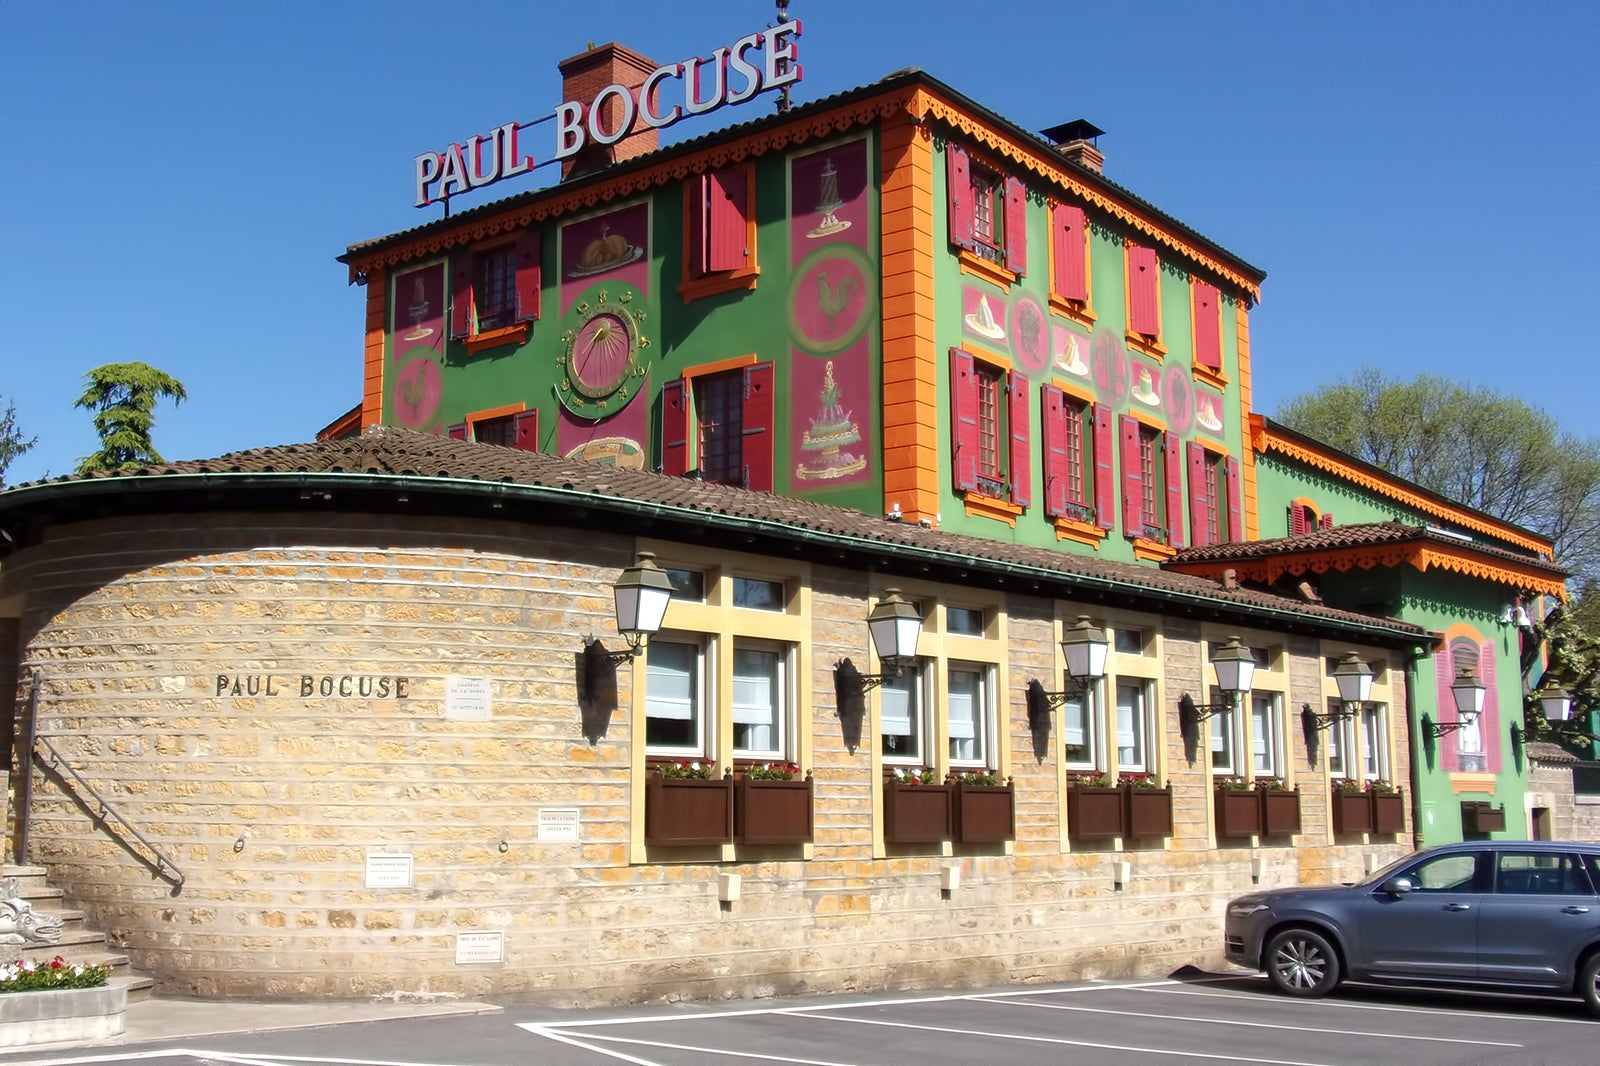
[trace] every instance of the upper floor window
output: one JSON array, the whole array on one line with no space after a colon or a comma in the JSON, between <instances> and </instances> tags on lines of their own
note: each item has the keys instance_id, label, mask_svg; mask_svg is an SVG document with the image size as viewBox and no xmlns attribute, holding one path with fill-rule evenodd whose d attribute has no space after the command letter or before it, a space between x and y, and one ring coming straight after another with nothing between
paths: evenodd
<instances>
[{"instance_id":1,"label":"upper floor window","mask_svg":"<svg viewBox=\"0 0 1600 1066\"><path fill-rule=\"evenodd\" d=\"M950 238L952 243L982 260L1004 268L1004 273L991 271L988 276L997 283L1006 284L1026 273L1026 196L1024 186L1017 178L1006 176L973 162L965 149L955 144L947 144L946 151Z\"/></svg>"},{"instance_id":2,"label":"upper floor window","mask_svg":"<svg viewBox=\"0 0 1600 1066\"><path fill-rule=\"evenodd\" d=\"M515 258L515 246L506 245L474 255L474 293L479 330L486 330L510 325L516 309Z\"/></svg>"},{"instance_id":3,"label":"upper floor window","mask_svg":"<svg viewBox=\"0 0 1600 1066\"><path fill-rule=\"evenodd\" d=\"M1124 536L1174 548L1182 546L1182 508L1180 451L1176 434L1148 425L1128 414L1121 417L1123 516Z\"/></svg>"},{"instance_id":4,"label":"upper floor window","mask_svg":"<svg viewBox=\"0 0 1600 1066\"><path fill-rule=\"evenodd\" d=\"M1115 525L1115 486L1112 478L1113 424L1109 407L1052 384L1042 386L1045 467L1046 512L1053 517L1064 518L1108 530Z\"/></svg>"},{"instance_id":5,"label":"upper floor window","mask_svg":"<svg viewBox=\"0 0 1600 1066\"><path fill-rule=\"evenodd\" d=\"M474 441L528 451L538 451L538 412L523 410L522 403L510 406L469 413L465 422L448 427L448 436L454 439Z\"/></svg>"},{"instance_id":6,"label":"upper floor window","mask_svg":"<svg viewBox=\"0 0 1600 1066\"><path fill-rule=\"evenodd\" d=\"M1160 290L1160 260L1154 248L1127 243L1126 250L1127 339L1130 345L1141 351L1159 358L1166 353L1161 341L1162 325Z\"/></svg>"},{"instance_id":7,"label":"upper floor window","mask_svg":"<svg viewBox=\"0 0 1600 1066\"><path fill-rule=\"evenodd\" d=\"M720 292L755 287L759 271L756 254L755 194L754 167L748 163L688 178L684 185L684 212L685 220L683 278L678 290L686 301Z\"/></svg>"},{"instance_id":8,"label":"upper floor window","mask_svg":"<svg viewBox=\"0 0 1600 1066\"><path fill-rule=\"evenodd\" d=\"M1050 302L1053 309L1085 324L1091 324L1097 319L1092 309L1090 259L1091 249L1086 212L1081 207L1062 203L1051 207L1051 273Z\"/></svg>"},{"instance_id":9,"label":"upper floor window","mask_svg":"<svg viewBox=\"0 0 1600 1066\"><path fill-rule=\"evenodd\" d=\"M781 581L741 577L734 577L733 582L733 606L759 610L781 611L786 608L785 583Z\"/></svg>"},{"instance_id":10,"label":"upper floor window","mask_svg":"<svg viewBox=\"0 0 1600 1066\"><path fill-rule=\"evenodd\" d=\"M1288 535L1293 536L1303 535L1321 529L1333 529L1334 521L1332 514L1321 512L1310 500L1298 499L1288 507Z\"/></svg>"},{"instance_id":11,"label":"upper floor window","mask_svg":"<svg viewBox=\"0 0 1600 1066\"><path fill-rule=\"evenodd\" d=\"M880 753L886 763L923 765L925 758L925 739L927 735L929 706L924 697L924 663L915 668L903 670L896 676L885 680L879 688L881 735Z\"/></svg>"},{"instance_id":12,"label":"upper floor window","mask_svg":"<svg viewBox=\"0 0 1600 1066\"><path fill-rule=\"evenodd\" d=\"M1188 447L1190 520L1192 541L1195 546L1214 545L1243 539L1242 491L1238 459L1212 450L1199 443L1191 442Z\"/></svg>"},{"instance_id":13,"label":"upper floor window","mask_svg":"<svg viewBox=\"0 0 1600 1066\"><path fill-rule=\"evenodd\" d=\"M977 358L964 348L951 349L951 391L953 411L953 463L955 488L995 500L1007 501L1021 508L1031 504L1031 470L1028 443L1029 401L1026 376L992 361Z\"/></svg>"},{"instance_id":14,"label":"upper floor window","mask_svg":"<svg viewBox=\"0 0 1600 1066\"><path fill-rule=\"evenodd\" d=\"M1222 370L1222 341L1221 298L1217 287L1196 280L1191 287L1194 363L1195 370L1203 376L1220 377Z\"/></svg>"},{"instance_id":15,"label":"upper floor window","mask_svg":"<svg viewBox=\"0 0 1600 1066\"><path fill-rule=\"evenodd\" d=\"M769 493L773 489L774 364L767 362L704 374L693 374L664 384L662 394L662 470L669 475L688 474L692 457L704 479Z\"/></svg>"},{"instance_id":16,"label":"upper floor window","mask_svg":"<svg viewBox=\"0 0 1600 1066\"><path fill-rule=\"evenodd\" d=\"M947 677L947 727L950 765L984 768L993 767L993 710L991 668L983 665L951 663Z\"/></svg>"},{"instance_id":17,"label":"upper floor window","mask_svg":"<svg viewBox=\"0 0 1600 1066\"><path fill-rule=\"evenodd\" d=\"M473 342L482 336L484 342L513 343L526 339L526 323L538 319L540 312L541 262L541 240L538 231L528 230L513 242L456 254L452 262L451 337L467 342L469 351L477 350ZM517 325L525 325L519 336L504 332Z\"/></svg>"}]
</instances>

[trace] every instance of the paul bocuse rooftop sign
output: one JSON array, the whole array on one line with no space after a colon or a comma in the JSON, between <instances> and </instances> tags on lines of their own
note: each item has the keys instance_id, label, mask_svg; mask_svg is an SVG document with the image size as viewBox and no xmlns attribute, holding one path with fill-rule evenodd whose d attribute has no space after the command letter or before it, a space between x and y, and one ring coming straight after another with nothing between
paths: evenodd
<instances>
[{"instance_id":1,"label":"paul bocuse rooftop sign","mask_svg":"<svg viewBox=\"0 0 1600 1066\"><path fill-rule=\"evenodd\" d=\"M565 101L551 115L528 123L509 122L483 135L474 135L439 152L426 152L415 157L417 208L544 166L520 151L519 134L525 128L555 119L556 139L549 163L571 157L589 143L608 145L623 139L637 122L659 130L669 127L687 116L706 114L728 104L742 103L762 92L802 80L795 39L801 36L801 21L794 20L771 30L744 35L731 46L719 47L706 58L697 57L655 68L636 91L618 83L604 87L589 101ZM606 111L613 100L621 110L614 128L605 128ZM680 93L682 103L665 104Z\"/></svg>"}]
</instances>

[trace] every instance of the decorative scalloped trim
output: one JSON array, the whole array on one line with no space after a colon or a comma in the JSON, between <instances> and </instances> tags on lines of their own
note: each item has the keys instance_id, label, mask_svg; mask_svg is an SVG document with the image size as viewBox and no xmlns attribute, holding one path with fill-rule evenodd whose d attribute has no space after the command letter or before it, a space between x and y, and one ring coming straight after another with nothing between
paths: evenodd
<instances>
[{"instance_id":1,"label":"decorative scalloped trim","mask_svg":"<svg viewBox=\"0 0 1600 1066\"><path fill-rule=\"evenodd\" d=\"M1372 546L1274 557L1260 560L1173 564L1169 569L1219 580L1224 570L1233 569L1239 579L1271 584L1285 575L1393 567L1408 563L1420 571L1434 567L1519 589L1566 598L1565 584L1560 579L1512 564L1475 558L1462 552L1435 546L1411 543Z\"/></svg>"},{"instance_id":2,"label":"decorative scalloped trim","mask_svg":"<svg viewBox=\"0 0 1600 1066\"><path fill-rule=\"evenodd\" d=\"M1442 505L1379 476L1353 466L1333 456L1279 436L1263 420L1259 426L1252 425L1253 448L1257 451L1273 450L1291 458L1433 515L1537 553L1548 560L1552 557L1552 546L1547 542L1514 531L1505 526L1458 509Z\"/></svg>"}]
</instances>

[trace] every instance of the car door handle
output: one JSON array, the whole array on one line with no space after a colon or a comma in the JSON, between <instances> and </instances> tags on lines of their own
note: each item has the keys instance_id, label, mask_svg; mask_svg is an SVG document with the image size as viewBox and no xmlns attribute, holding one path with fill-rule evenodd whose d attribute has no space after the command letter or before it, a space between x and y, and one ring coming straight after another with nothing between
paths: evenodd
<instances>
[{"instance_id":1,"label":"car door handle","mask_svg":"<svg viewBox=\"0 0 1600 1066\"><path fill-rule=\"evenodd\" d=\"M1587 914L1591 909L1587 906L1569 906L1562 908L1562 913L1567 914Z\"/></svg>"},{"instance_id":2,"label":"car door handle","mask_svg":"<svg viewBox=\"0 0 1600 1066\"><path fill-rule=\"evenodd\" d=\"M1460 902L1447 903L1443 907L1444 910L1456 912L1460 912L1469 911L1471 904Z\"/></svg>"}]
</instances>

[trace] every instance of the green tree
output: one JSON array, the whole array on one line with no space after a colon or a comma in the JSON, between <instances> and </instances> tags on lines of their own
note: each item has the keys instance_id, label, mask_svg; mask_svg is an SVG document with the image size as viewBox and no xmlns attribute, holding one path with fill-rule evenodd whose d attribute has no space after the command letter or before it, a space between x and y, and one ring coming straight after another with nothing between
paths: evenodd
<instances>
[{"instance_id":1,"label":"green tree","mask_svg":"<svg viewBox=\"0 0 1600 1066\"><path fill-rule=\"evenodd\" d=\"M87 387L74 406L93 412L93 423L102 445L97 452L79 461L78 472L83 473L164 462L151 440L156 401L168 397L180 404L186 397L184 386L169 375L142 362L106 364L95 368L86 375Z\"/></svg>"},{"instance_id":2,"label":"green tree","mask_svg":"<svg viewBox=\"0 0 1600 1066\"><path fill-rule=\"evenodd\" d=\"M0 487L4 487L6 471L11 463L34 446L37 438L24 438L16 422L14 405L7 401L0 416Z\"/></svg>"}]
</instances>

